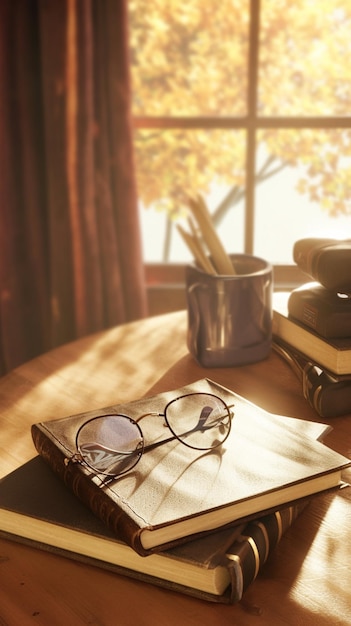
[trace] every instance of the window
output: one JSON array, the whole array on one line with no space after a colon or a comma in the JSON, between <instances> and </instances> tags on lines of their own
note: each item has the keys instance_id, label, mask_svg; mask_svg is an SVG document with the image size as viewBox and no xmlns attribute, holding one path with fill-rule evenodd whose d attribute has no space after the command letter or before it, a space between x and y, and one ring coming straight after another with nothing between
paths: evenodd
<instances>
[{"instance_id":1,"label":"window","mask_svg":"<svg viewBox=\"0 0 351 626\"><path fill-rule=\"evenodd\" d=\"M205 197L227 252L244 251L262 256L281 268L275 275L289 282L293 269L292 250L294 241L305 236L351 236L351 76L347 65L351 48L351 3L347 0L220 0L193 0L185 4L182 0L129 0L135 146L146 263L164 264L162 278L172 275L171 263L187 263L191 258L175 228L175 222L183 217L188 193L201 192Z\"/></svg>"}]
</instances>

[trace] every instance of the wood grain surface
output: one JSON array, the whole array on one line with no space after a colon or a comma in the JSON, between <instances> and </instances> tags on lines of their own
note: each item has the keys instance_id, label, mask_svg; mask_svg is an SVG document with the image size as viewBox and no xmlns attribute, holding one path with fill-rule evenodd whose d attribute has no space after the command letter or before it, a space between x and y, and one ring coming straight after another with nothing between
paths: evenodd
<instances>
[{"instance_id":1,"label":"wood grain surface","mask_svg":"<svg viewBox=\"0 0 351 626\"><path fill-rule=\"evenodd\" d=\"M153 626L158 623L167 626L198 626L206 624L213 626L272 626L279 625L324 626L351 624L351 492L348 487L339 491L316 497L287 533L239 604L234 606L215 605L158 588L22 545L0 539L0 626L36 625ZM166 389L171 389L206 376L223 384L270 411L317 421L321 421L303 398L299 381L279 356L273 353L265 361L239 368L204 369L197 365L186 349L186 312L177 312L124 325L84 338L43 355L11 372L0 380L0 476L4 475L36 455L30 434L31 423L135 399ZM333 428L325 442L346 457L351 455L351 415L329 420ZM349 469L343 479L351 480Z\"/></svg>"}]
</instances>

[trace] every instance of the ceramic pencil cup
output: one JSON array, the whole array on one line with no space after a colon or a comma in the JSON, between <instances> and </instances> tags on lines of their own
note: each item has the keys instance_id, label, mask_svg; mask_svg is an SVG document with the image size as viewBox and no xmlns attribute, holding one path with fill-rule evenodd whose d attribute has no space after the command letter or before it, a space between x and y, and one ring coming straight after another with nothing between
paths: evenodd
<instances>
[{"instance_id":1,"label":"ceramic pencil cup","mask_svg":"<svg viewBox=\"0 0 351 626\"><path fill-rule=\"evenodd\" d=\"M261 258L245 254L229 255L236 270L236 275L210 275L194 264L186 266L186 290L188 321L187 343L189 351L199 364L204 367L232 367L259 361L267 357L271 349L272 333L272 308L273 270L271 264Z\"/></svg>"}]
</instances>

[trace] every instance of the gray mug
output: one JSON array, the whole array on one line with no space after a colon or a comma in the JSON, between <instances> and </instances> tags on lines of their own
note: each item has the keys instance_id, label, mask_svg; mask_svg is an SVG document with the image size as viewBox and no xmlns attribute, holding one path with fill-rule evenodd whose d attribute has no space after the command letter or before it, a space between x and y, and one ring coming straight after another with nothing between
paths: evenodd
<instances>
[{"instance_id":1,"label":"gray mug","mask_svg":"<svg viewBox=\"0 0 351 626\"><path fill-rule=\"evenodd\" d=\"M237 254L230 256L236 270L236 275L211 275L200 269L195 265L187 265L186 270L186 289L188 320L188 331L187 342L189 351L200 365L206 367L226 367L242 365L262 360L267 357L271 349L272 331L272 306L273 272L272 266L265 260L251 255Z\"/></svg>"}]
</instances>

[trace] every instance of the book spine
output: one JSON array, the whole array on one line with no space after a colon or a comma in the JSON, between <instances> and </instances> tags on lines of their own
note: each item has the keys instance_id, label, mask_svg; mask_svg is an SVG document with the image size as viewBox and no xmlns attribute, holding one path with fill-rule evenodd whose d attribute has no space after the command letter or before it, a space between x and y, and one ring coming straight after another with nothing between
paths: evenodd
<instances>
[{"instance_id":1,"label":"book spine","mask_svg":"<svg viewBox=\"0 0 351 626\"><path fill-rule=\"evenodd\" d=\"M33 442L38 453L54 472L74 494L80 500L89 507L94 514L113 532L121 539L131 546L135 551L144 556L149 553L142 546L139 537L139 529L135 523L120 509L115 501L111 501L110 497L105 493L104 489L96 484L87 476L83 472L78 464L67 462L67 459L63 453L38 425L34 424L31 429Z\"/></svg>"},{"instance_id":2,"label":"book spine","mask_svg":"<svg viewBox=\"0 0 351 626\"><path fill-rule=\"evenodd\" d=\"M311 306L308 302L304 301L303 296L293 291L288 300L288 314L293 318L299 322L323 337L327 338L329 334L329 330L327 326L328 318L325 317L323 310L317 310L315 306Z\"/></svg>"},{"instance_id":3,"label":"book spine","mask_svg":"<svg viewBox=\"0 0 351 626\"><path fill-rule=\"evenodd\" d=\"M255 579L268 557L279 542L284 533L292 524L297 517L307 505L307 500L306 502L294 505L284 508L253 521L247 524L239 537L231 546L226 554L227 564L231 577L231 601L236 602L242 597L245 591Z\"/></svg>"},{"instance_id":4,"label":"book spine","mask_svg":"<svg viewBox=\"0 0 351 626\"><path fill-rule=\"evenodd\" d=\"M311 358L315 361L322 367L324 367L332 372L341 375L340 366L337 361L337 350L327 343L327 340L316 334L313 330L306 327L296 320L289 318L278 310L273 309L272 328L273 338L280 339L290 346L298 351L306 357Z\"/></svg>"}]
</instances>

